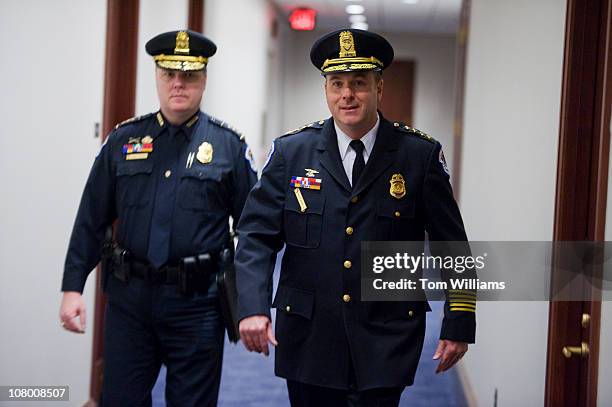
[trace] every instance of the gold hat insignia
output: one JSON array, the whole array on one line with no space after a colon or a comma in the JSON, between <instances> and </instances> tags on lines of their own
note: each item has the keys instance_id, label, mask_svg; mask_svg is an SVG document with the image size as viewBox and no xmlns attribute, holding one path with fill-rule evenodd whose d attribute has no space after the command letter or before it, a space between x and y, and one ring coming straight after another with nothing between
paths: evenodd
<instances>
[{"instance_id":1,"label":"gold hat insignia","mask_svg":"<svg viewBox=\"0 0 612 407\"><path fill-rule=\"evenodd\" d=\"M207 142L204 142L199 146L198 151L196 156L197 160L204 164L207 164L211 162L213 157L213 148L211 144Z\"/></svg>"},{"instance_id":2,"label":"gold hat insignia","mask_svg":"<svg viewBox=\"0 0 612 407\"><path fill-rule=\"evenodd\" d=\"M406 195L405 182L403 176L400 174L393 174L390 181L390 195L397 199L401 199Z\"/></svg>"},{"instance_id":3,"label":"gold hat insignia","mask_svg":"<svg viewBox=\"0 0 612 407\"><path fill-rule=\"evenodd\" d=\"M356 53L354 39L352 33L349 31L342 31L339 35L339 41L340 45L339 50L339 58L355 57Z\"/></svg>"},{"instance_id":4,"label":"gold hat insignia","mask_svg":"<svg viewBox=\"0 0 612 407\"><path fill-rule=\"evenodd\" d=\"M189 36L187 32L183 31L179 31L176 36L176 42L174 52L176 54L188 54L190 53L189 42Z\"/></svg>"}]
</instances>

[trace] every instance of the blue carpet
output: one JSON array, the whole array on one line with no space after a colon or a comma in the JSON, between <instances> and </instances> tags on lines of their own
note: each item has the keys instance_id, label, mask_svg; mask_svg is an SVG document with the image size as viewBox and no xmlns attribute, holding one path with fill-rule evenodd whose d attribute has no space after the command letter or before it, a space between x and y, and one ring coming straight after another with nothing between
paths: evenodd
<instances>
[{"instance_id":1,"label":"blue carpet","mask_svg":"<svg viewBox=\"0 0 612 407\"><path fill-rule=\"evenodd\" d=\"M226 339L219 402L218 407L284 407L289 405L285 381L273 375L274 366L273 353L268 357L246 351L242 344L232 345ZM427 314L427 327L424 347L417 371L414 385L404 389L400 403L400 407L463 407L467 406L455 369L436 375L435 370L438 362L431 359L437 345L440 328L443 302L431 302L432 312ZM154 407L164 407L165 369L163 367L152 393ZM277 277L273 285L277 286ZM275 270L275 278L279 274Z\"/></svg>"}]
</instances>

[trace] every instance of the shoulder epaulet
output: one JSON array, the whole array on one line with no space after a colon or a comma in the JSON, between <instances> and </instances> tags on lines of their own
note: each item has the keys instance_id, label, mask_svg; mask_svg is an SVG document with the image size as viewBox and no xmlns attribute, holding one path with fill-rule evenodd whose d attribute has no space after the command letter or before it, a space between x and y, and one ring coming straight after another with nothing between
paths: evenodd
<instances>
[{"instance_id":1,"label":"shoulder epaulet","mask_svg":"<svg viewBox=\"0 0 612 407\"><path fill-rule=\"evenodd\" d=\"M411 127L399 122L393 122L393 126L399 131L415 135L421 138L435 143L436 141L434 138L427 134L415 128Z\"/></svg>"},{"instance_id":2,"label":"shoulder epaulet","mask_svg":"<svg viewBox=\"0 0 612 407\"><path fill-rule=\"evenodd\" d=\"M218 126L229 130L234 134L242 141L244 140L244 135L234 127L222 120L210 115L208 115L210 122Z\"/></svg>"},{"instance_id":3,"label":"shoulder epaulet","mask_svg":"<svg viewBox=\"0 0 612 407\"><path fill-rule=\"evenodd\" d=\"M155 115L155 113L149 113L147 114L133 117L123 121L119 123L115 126L115 129L131 123L135 123L136 122L141 121Z\"/></svg>"},{"instance_id":4,"label":"shoulder epaulet","mask_svg":"<svg viewBox=\"0 0 612 407\"><path fill-rule=\"evenodd\" d=\"M322 128L325 122L325 120L320 120L305 125L297 128L284 134L282 137L299 133L300 132L305 129L309 128L313 128L320 129Z\"/></svg>"}]
</instances>

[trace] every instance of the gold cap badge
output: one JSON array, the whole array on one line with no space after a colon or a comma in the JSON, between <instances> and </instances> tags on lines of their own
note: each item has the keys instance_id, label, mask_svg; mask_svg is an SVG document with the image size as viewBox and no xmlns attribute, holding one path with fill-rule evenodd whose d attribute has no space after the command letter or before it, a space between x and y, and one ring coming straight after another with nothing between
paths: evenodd
<instances>
[{"instance_id":1,"label":"gold cap badge","mask_svg":"<svg viewBox=\"0 0 612 407\"><path fill-rule=\"evenodd\" d=\"M215 54L216 50L216 45L206 37L199 33L186 30L171 31L160 34L154 37L147 42L145 46L146 52L152 56L157 66L161 68L170 70L191 71L204 70L208 62L208 58Z\"/></svg>"},{"instance_id":2,"label":"gold cap badge","mask_svg":"<svg viewBox=\"0 0 612 407\"><path fill-rule=\"evenodd\" d=\"M405 182L403 176L400 174L393 174L390 181L390 195L397 199L401 199L406 195Z\"/></svg>"},{"instance_id":3,"label":"gold cap badge","mask_svg":"<svg viewBox=\"0 0 612 407\"><path fill-rule=\"evenodd\" d=\"M213 157L213 148L211 144L207 142L203 142L198 148L198 152L196 156L197 160L204 164L207 164L211 162Z\"/></svg>"},{"instance_id":4,"label":"gold cap badge","mask_svg":"<svg viewBox=\"0 0 612 407\"><path fill-rule=\"evenodd\" d=\"M352 33L349 31L342 31L339 35L339 40L340 44L339 51L339 58L355 57L356 53L354 39Z\"/></svg>"},{"instance_id":5,"label":"gold cap badge","mask_svg":"<svg viewBox=\"0 0 612 407\"><path fill-rule=\"evenodd\" d=\"M372 49L373 45L369 45L367 41L360 45L361 56L356 49L355 37L361 41L363 34L355 33L348 30L344 30L339 32L337 39L339 43L337 58L333 58L335 56L335 46L333 53L328 56L332 57L324 60L312 60L318 67L318 63L323 62L319 69L325 74L335 72L381 70L385 68L385 64L377 57L371 54L379 55L387 59L392 60L393 50L383 37L379 37L377 45L381 46L383 50ZM334 42L336 39L336 33L333 34ZM370 38L370 42L375 41ZM388 45L388 49L384 48ZM323 44L327 43L324 40Z\"/></svg>"},{"instance_id":6,"label":"gold cap badge","mask_svg":"<svg viewBox=\"0 0 612 407\"><path fill-rule=\"evenodd\" d=\"M174 53L177 54L187 54L187 56L190 52L189 43L189 36L187 32L183 31L179 31L176 36L176 41Z\"/></svg>"}]
</instances>

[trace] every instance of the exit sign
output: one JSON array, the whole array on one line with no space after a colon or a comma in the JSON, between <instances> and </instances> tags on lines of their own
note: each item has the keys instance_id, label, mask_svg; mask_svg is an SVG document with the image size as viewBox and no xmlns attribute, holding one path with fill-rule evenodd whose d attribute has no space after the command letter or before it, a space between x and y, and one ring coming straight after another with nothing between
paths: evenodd
<instances>
[{"instance_id":1,"label":"exit sign","mask_svg":"<svg viewBox=\"0 0 612 407\"><path fill-rule=\"evenodd\" d=\"M308 31L315 29L316 10L307 8L299 8L293 10L290 15L289 18L290 25L293 30Z\"/></svg>"}]
</instances>

